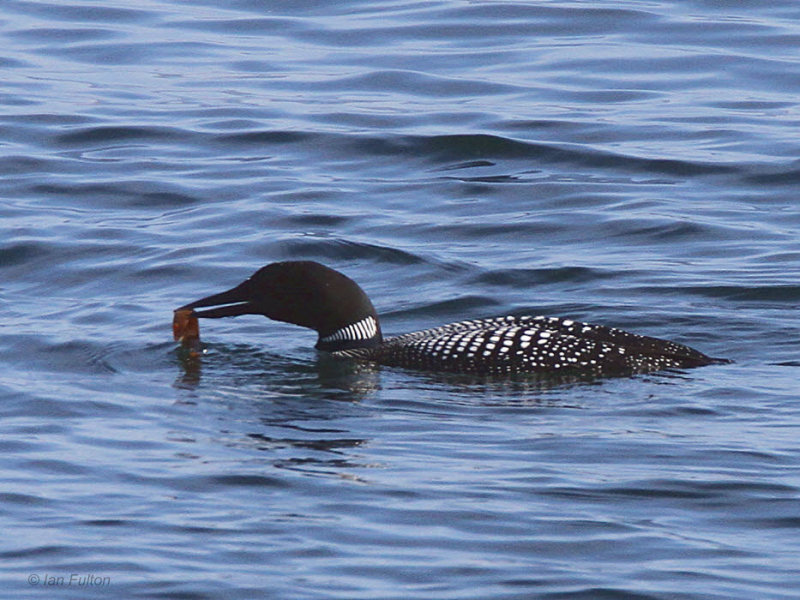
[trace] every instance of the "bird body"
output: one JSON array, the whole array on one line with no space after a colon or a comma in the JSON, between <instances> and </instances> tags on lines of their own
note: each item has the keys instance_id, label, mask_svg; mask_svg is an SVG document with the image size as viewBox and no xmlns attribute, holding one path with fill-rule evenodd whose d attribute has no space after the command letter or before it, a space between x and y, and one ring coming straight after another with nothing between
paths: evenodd
<instances>
[{"instance_id":1,"label":"bird body","mask_svg":"<svg viewBox=\"0 0 800 600\"><path fill-rule=\"evenodd\" d=\"M443 326L384 339L377 313L368 297L354 281L339 272L313 261L285 261L265 266L244 282L228 291L213 295L183 306L178 311L191 311L197 317L216 318L246 314L256 314L314 329L319 333L316 348L339 358L367 361L383 365L433 371L499 375L526 373L549 374L624 375L673 368L688 368L728 361L713 358L682 344L632 333L616 328L545 316L511 316L461 321ZM217 307L198 311L202 307Z\"/></svg>"}]
</instances>

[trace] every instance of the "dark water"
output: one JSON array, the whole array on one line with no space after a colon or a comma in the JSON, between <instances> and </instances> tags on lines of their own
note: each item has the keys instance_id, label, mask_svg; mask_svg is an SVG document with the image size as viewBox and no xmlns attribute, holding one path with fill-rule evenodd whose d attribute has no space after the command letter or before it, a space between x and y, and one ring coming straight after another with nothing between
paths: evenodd
<instances>
[{"instance_id":1,"label":"dark water","mask_svg":"<svg viewBox=\"0 0 800 600\"><path fill-rule=\"evenodd\" d=\"M800 304L800 5L795 1L461 2L300 2L141 0L5 0L0 18L0 225L0 512L2 589L15 598L793 599L800 596L800 359L797 311ZM170 338L172 308L237 283L264 263L287 258L315 259L348 273L369 292L391 334L462 319L512 313L568 316L673 339L737 362L690 371L545 387L334 365L315 355L313 333L254 317L202 324L208 352L198 363L181 359Z\"/></svg>"}]
</instances>

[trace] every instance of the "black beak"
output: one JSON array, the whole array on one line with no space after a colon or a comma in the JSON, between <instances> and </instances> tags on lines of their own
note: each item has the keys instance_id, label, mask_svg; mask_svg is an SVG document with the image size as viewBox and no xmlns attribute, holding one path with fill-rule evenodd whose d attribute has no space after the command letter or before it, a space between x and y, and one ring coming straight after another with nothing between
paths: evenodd
<instances>
[{"instance_id":1,"label":"black beak","mask_svg":"<svg viewBox=\"0 0 800 600\"><path fill-rule=\"evenodd\" d=\"M229 290L209 296L193 302L181 307L176 310L193 310L195 316L202 318L218 318L236 316L248 314L260 314L249 299L249 280ZM202 307L219 307L208 310L197 311L193 309Z\"/></svg>"}]
</instances>

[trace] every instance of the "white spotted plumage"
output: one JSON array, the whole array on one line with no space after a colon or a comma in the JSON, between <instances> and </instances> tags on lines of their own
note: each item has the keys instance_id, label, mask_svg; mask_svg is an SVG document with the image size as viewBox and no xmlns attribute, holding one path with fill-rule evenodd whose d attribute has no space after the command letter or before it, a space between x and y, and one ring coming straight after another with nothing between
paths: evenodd
<instances>
[{"instance_id":1,"label":"white spotted plumage","mask_svg":"<svg viewBox=\"0 0 800 600\"><path fill-rule=\"evenodd\" d=\"M709 360L705 355L680 344L630 333L618 329L557 318L508 316L495 318L462 321L439 327L389 338L376 348L345 350L334 353L340 356L362 358L386 365L445 371L492 374L582 372L601 375L610 373L641 372L667 368L679 368L694 361L700 363Z\"/></svg>"}]
</instances>

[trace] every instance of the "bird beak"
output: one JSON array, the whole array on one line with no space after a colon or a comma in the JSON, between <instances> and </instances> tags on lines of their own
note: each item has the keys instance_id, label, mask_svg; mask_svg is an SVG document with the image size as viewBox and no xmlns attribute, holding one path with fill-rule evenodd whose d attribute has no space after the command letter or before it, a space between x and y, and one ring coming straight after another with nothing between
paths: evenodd
<instances>
[{"instance_id":1,"label":"bird beak","mask_svg":"<svg viewBox=\"0 0 800 600\"><path fill-rule=\"evenodd\" d=\"M247 281L229 290L206 297L183 306L175 310L192 310L195 317L212 318L233 317L246 314L259 314L249 299L248 281ZM218 307L207 310L196 311L195 309L204 307Z\"/></svg>"}]
</instances>

